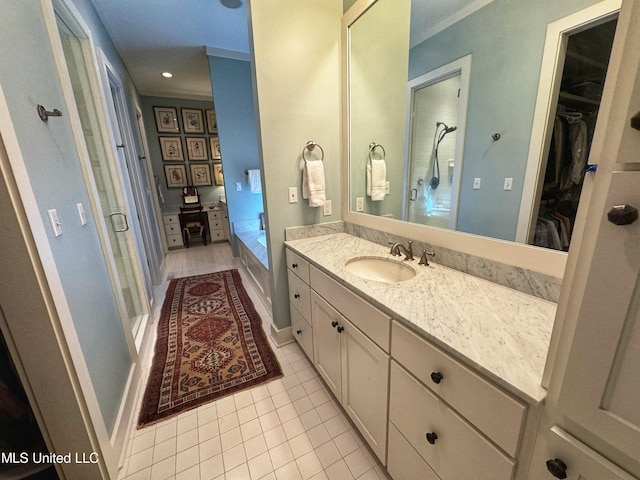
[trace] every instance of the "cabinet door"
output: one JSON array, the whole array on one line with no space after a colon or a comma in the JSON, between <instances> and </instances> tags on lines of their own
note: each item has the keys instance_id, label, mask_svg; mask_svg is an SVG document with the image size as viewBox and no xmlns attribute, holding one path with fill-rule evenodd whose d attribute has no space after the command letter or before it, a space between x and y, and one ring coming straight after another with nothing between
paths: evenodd
<instances>
[{"instance_id":1,"label":"cabinet door","mask_svg":"<svg viewBox=\"0 0 640 480\"><path fill-rule=\"evenodd\" d=\"M539 480L554 480L558 478L563 478L564 473L566 480L637 480L597 453L557 426L553 426L549 432L546 462L538 462L533 466L528 478Z\"/></svg>"},{"instance_id":2,"label":"cabinet door","mask_svg":"<svg viewBox=\"0 0 640 480\"><path fill-rule=\"evenodd\" d=\"M341 401L342 396L341 375L341 350L340 346L341 336L338 331L338 327L344 328L344 319L337 311L315 292L311 291L311 311L313 334L313 347L314 365L337 399Z\"/></svg>"},{"instance_id":3,"label":"cabinet door","mask_svg":"<svg viewBox=\"0 0 640 480\"><path fill-rule=\"evenodd\" d=\"M389 375L389 357L386 353L348 321L344 320L344 328L341 332L342 366L342 405L383 464L386 464L387 416Z\"/></svg>"}]
</instances>

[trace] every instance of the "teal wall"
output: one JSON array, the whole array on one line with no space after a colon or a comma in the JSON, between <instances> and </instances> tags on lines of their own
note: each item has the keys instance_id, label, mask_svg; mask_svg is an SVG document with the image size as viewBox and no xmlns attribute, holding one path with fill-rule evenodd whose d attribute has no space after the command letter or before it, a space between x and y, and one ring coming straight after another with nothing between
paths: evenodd
<instances>
[{"instance_id":1,"label":"teal wall","mask_svg":"<svg viewBox=\"0 0 640 480\"><path fill-rule=\"evenodd\" d=\"M66 106L45 23L41 3L37 1L4 2L0 19L0 85L8 104L9 112L41 218L45 226L56 269L60 279L91 379L108 432L112 431L132 363L111 285L90 204L89 197L70 124L69 112ZM136 99L136 93L125 70L88 0L76 0L79 10L94 33L96 45L102 48L130 90L129 99ZM50 231L46 210L56 207L64 233L55 239ZM42 122L35 111L38 103L50 109L57 108L63 112L63 117L50 119L48 123ZM88 221L87 226L81 227L75 205L79 202L84 203ZM29 302L30 292L25 292L24 302Z\"/></svg>"},{"instance_id":2,"label":"teal wall","mask_svg":"<svg viewBox=\"0 0 640 480\"><path fill-rule=\"evenodd\" d=\"M598 0L496 0L488 5L411 49L409 64L409 80L472 53L470 87L458 224L458 230L514 241L516 231L543 52L548 24L591 5ZM503 191L504 177L514 178L512 191ZM474 177L482 177L481 190L472 190ZM501 133L501 139L495 143L490 136L495 133Z\"/></svg>"},{"instance_id":3,"label":"teal wall","mask_svg":"<svg viewBox=\"0 0 640 480\"><path fill-rule=\"evenodd\" d=\"M262 194L251 193L245 172L248 169L256 169L260 167L259 161L253 88L250 62L216 56L209 56L213 95L217 116L227 196L229 220L232 230L234 222L248 220L257 220L264 209ZM232 236L233 255L238 258L239 252L236 237ZM242 190L237 192L235 182L240 182Z\"/></svg>"}]
</instances>

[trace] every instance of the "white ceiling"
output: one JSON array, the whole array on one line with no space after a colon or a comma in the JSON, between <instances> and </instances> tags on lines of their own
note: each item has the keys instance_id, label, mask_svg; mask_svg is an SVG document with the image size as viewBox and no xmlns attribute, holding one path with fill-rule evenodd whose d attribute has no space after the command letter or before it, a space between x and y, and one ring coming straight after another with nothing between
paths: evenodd
<instances>
[{"instance_id":1,"label":"white ceiling","mask_svg":"<svg viewBox=\"0 0 640 480\"><path fill-rule=\"evenodd\" d=\"M179 2L172 0L90 0L116 46L141 95L148 96L167 96L181 98L208 99L212 97L208 63L205 51L206 46L226 50L247 53L249 43L245 4L234 10L223 7L218 0L190 0ZM174 74L173 78L165 79L160 74L167 70Z\"/></svg>"},{"instance_id":2,"label":"white ceiling","mask_svg":"<svg viewBox=\"0 0 640 480\"><path fill-rule=\"evenodd\" d=\"M237 52L248 53L249 47L245 0L240 8L231 10L222 6L218 0L188 0L180 2L173 0L90 0L116 46L140 94L146 96L164 96L180 98L211 99L210 75L205 49L209 47ZM493 0L412 0L411 45L417 44ZM174 74L173 78L165 79L160 74L167 70Z\"/></svg>"}]
</instances>

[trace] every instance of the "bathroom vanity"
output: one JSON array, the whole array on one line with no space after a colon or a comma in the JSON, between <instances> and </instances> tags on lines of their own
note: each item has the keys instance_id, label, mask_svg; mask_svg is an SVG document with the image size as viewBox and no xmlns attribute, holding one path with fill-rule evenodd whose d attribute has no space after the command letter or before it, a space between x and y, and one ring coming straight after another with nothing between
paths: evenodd
<instances>
[{"instance_id":1,"label":"bathroom vanity","mask_svg":"<svg viewBox=\"0 0 640 480\"><path fill-rule=\"evenodd\" d=\"M389 254L389 248L345 233L286 241L292 333L364 438L393 478L458 479L474 478L525 479L527 473L545 394L541 382L557 304L431 262L428 266L418 265L418 259L407 262ZM412 278L389 282L366 279L347 265L361 259L373 259L411 270Z\"/></svg>"}]
</instances>

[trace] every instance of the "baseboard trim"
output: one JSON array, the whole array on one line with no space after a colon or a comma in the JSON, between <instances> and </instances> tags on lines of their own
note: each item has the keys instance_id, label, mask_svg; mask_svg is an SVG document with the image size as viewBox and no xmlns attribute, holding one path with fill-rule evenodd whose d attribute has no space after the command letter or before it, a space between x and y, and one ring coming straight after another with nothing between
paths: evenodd
<instances>
[{"instance_id":1,"label":"baseboard trim","mask_svg":"<svg viewBox=\"0 0 640 480\"><path fill-rule=\"evenodd\" d=\"M290 325L282 329L279 329L272 323L270 327L271 332L271 336L276 346L281 347L287 344L294 342L295 340L292 335L292 330Z\"/></svg>"}]
</instances>

